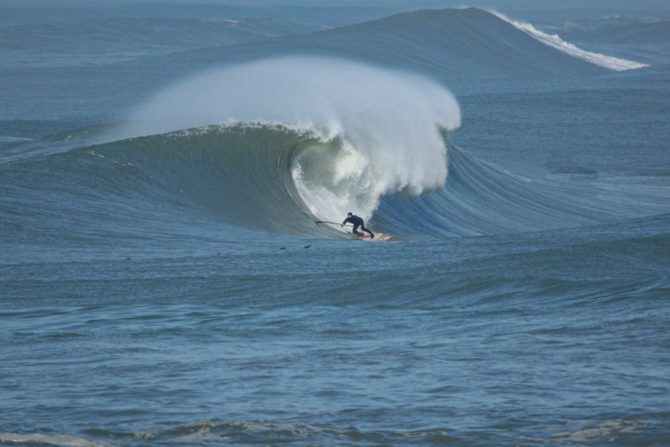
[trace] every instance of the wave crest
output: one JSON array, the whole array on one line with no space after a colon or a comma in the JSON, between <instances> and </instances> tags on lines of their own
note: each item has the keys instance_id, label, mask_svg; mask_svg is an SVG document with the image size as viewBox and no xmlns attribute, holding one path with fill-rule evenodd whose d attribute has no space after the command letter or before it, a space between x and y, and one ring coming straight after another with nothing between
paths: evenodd
<instances>
[{"instance_id":1,"label":"wave crest","mask_svg":"<svg viewBox=\"0 0 670 447\"><path fill-rule=\"evenodd\" d=\"M552 34L546 33L536 28L532 24L512 19L501 13L493 10L490 12L544 44L549 46L569 55L606 68L615 71L622 71L638 69L647 67L650 65L585 50L571 43L567 42L556 34Z\"/></svg>"}]
</instances>

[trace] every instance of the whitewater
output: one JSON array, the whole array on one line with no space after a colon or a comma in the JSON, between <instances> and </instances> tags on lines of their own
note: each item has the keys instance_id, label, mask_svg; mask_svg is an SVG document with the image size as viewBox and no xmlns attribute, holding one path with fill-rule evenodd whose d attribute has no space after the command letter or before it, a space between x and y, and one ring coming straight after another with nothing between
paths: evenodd
<instances>
[{"instance_id":1,"label":"whitewater","mask_svg":"<svg viewBox=\"0 0 670 447\"><path fill-rule=\"evenodd\" d=\"M512 19L497 11L492 11L493 14L502 19L541 42L551 47L568 54L573 57L579 58L614 71L620 71L633 70L647 67L650 65L625 59L585 50L571 43L564 40L557 34L550 34L542 31L529 23Z\"/></svg>"},{"instance_id":2,"label":"whitewater","mask_svg":"<svg viewBox=\"0 0 670 447\"><path fill-rule=\"evenodd\" d=\"M362 18L359 8L343 8L326 20L309 11L203 5L45 6L14 4L0 14L0 215L0 446L55 446L386 445L533 446L668 445L668 438L670 245L670 79L667 64L658 59L642 67L578 56L566 41L551 47L527 26L478 8L411 11ZM359 241L338 225L350 210L364 218L369 229L394 236L390 242ZM593 16L583 26L606 26ZM549 11L543 23L559 20Z\"/></svg>"}]
</instances>

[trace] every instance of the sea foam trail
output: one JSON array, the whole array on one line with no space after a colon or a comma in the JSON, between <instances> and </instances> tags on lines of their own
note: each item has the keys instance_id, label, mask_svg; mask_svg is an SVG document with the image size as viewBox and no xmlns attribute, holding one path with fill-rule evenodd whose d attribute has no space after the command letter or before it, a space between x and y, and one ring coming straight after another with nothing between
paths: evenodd
<instances>
[{"instance_id":1,"label":"sea foam trail","mask_svg":"<svg viewBox=\"0 0 670 447\"><path fill-rule=\"evenodd\" d=\"M532 24L512 19L501 13L493 10L490 12L524 32L543 43L570 55L587 61L594 64L616 71L623 71L647 67L649 65L620 58L609 56L599 53L592 52L582 49L571 43L564 41L561 37L556 34L548 34L534 27Z\"/></svg>"},{"instance_id":2,"label":"sea foam trail","mask_svg":"<svg viewBox=\"0 0 670 447\"><path fill-rule=\"evenodd\" d=\"M324 142L333 141L338 144L315 144L296 155L292 168L296 188L310 213L325 220L339 219L351 209L369 219L376 208L382 195L397 192L413 195L442 188L447 178L447 153L440 129L452 130L460 126L460 109L452 94L434 81L417 75L369 66L339 59L312 57L286 57L259 61L228 68L215 69L174 84L137 109L117 138L141 136L212 125L271 124L318 135Z\"/></svg>"}]
</instances>

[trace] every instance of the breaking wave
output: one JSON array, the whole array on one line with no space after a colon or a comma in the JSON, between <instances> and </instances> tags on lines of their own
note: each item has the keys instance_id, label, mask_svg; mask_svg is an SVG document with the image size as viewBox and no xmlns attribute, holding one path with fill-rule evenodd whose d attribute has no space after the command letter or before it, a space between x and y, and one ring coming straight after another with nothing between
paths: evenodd
<instances>
[{"instance_id":1,"label":"breaking wave","mask_svg":"<svg viewBox=\"0 0 670 447\"><path fill-rule=\"evenodd\" d=\"M646 64L593 52L582 49L571 43L565 41L559 36L555 34L548 34L536 28L532 24L512 19L497 11L491 11L495 15L541 42L547 45L572 56L615 71L622 71L649 67Z\"/></svg>"},{"instance_id":2,"label":"breaking wave","mask_svg":"<svg viewBox=\"0 0 670 447\"><path fill-rule=\"evenodd\" d=\"M447 155L441 131L456 129L460 124L460 109L453 95L443 87L429 79L412 74L383 69L343 60L312 57L288 57L262 61L208 72L175 84L138 109L121 132L122 137L149 135L212 125L270 129L273 125L306 137L300 151L292 156L290 169L297 191L312 215L322 217L343 215L354 209L367 219L371 217L382 195L397 192L413 195L442 188L447 177ZM276 145L282 138L274 137L260 143L259 149Z\"/></svg>"}]
</instances>

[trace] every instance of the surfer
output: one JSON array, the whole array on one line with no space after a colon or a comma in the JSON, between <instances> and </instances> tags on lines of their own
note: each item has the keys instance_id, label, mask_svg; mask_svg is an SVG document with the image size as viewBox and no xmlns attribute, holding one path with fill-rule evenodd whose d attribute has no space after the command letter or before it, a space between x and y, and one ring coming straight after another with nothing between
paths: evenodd
<instances>
[{"instance_id":1,"label":"surfer","mask_svg":"<svg viewBox=\"0 0 670 447\"><path fill-rule=\"evenodd\" d=\"M360 217L355 215L351 212L349 212L346 219L342 222L341 227L343 227L347 223L351 223L353 226L353 234L363 237L365 235L358 232L358 228L360 227L362 231L367 232L370 236L371 239L374 239L374 233L365 227L364 220Z\"/></svg>"}]
</instances>

